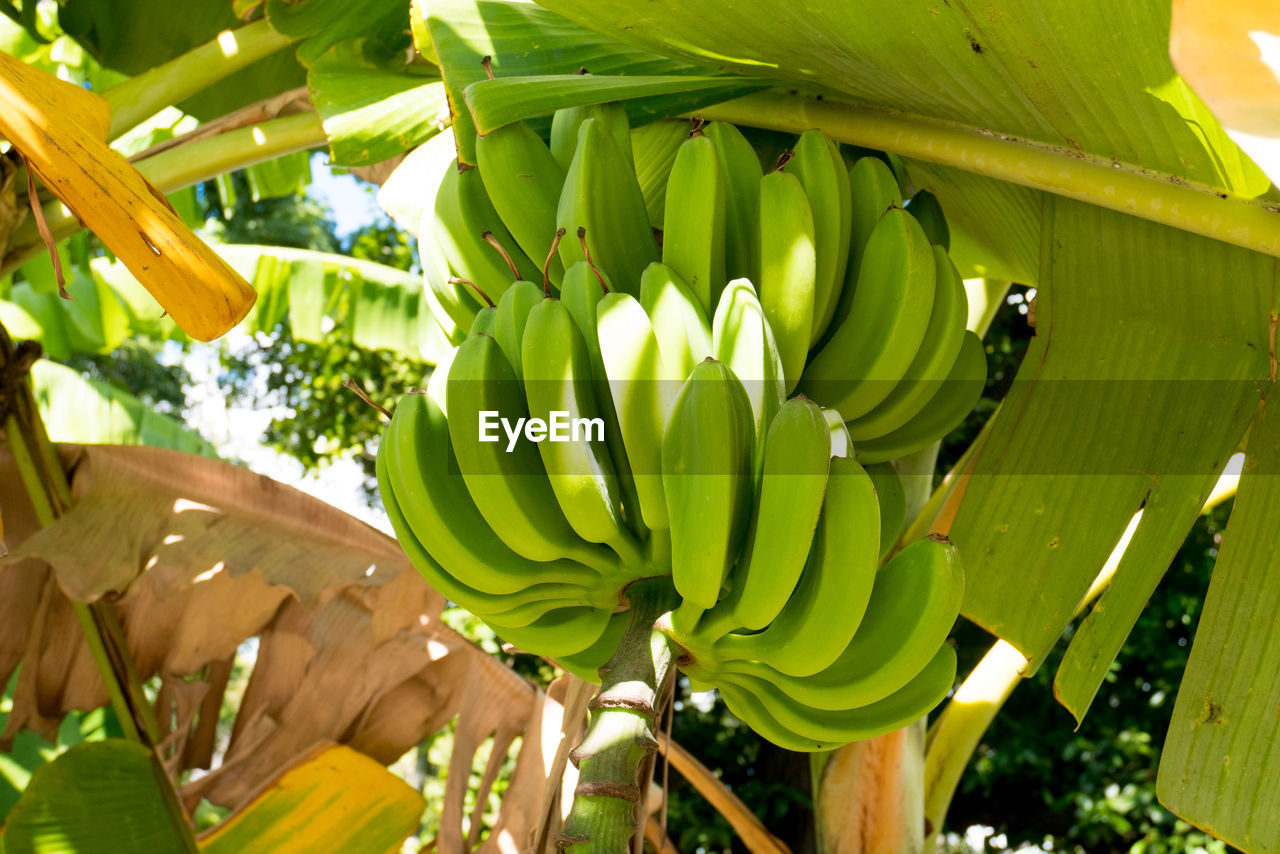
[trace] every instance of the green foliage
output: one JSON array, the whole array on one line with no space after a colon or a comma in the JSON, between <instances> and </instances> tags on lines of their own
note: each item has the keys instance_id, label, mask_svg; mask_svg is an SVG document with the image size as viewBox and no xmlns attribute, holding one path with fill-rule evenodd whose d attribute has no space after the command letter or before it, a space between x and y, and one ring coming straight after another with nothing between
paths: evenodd
<instances>
[{"instance_id":1,"label":"green foliage","mask_svg":"<svg viewBox=\"0 0 1280 854\"><path fill-rule=\"evenodd\" d=\"M1037 674L1017 689L984 738L962 780L948 817L948 827L957 832L970 824L988 825L1007 841L1007 849L986 841L990 850L1016 850L1022 843L1039 844L1049 835L1058 851L1132 851L1147 854L1180 854L1203 850L1222 852L1232 850L1167 812L1155 800L1155 778L1162 745L1229 509L1225 504L1198 522L1111 669L1095 703L1077 732L1070 715L1052 697L1052 677L1063 650L1061 643ZM958 634L962 673L974 664L991 638L967 622Z\"/></svg>"}]
</instances>

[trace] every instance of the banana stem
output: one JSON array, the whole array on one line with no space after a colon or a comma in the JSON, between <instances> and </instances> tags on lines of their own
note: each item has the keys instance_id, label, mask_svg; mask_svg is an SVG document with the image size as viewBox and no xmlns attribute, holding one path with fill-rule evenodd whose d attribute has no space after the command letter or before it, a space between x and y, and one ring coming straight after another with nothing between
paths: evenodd
<instances>
[{"instance_id":1,"label":"banana stem","mask_svg":"<svg viewBox=\"0 0 1280 854\"><path fill-rule=\"evenodd\" d=\"M627 627L612 658L601 671L603 682L600 693L590 702L591 721L584 739L569 755L580 771L573 804L557 846L570 854L625 854L641 825L637 813L647 781L641 779L641 771L658 748L656 729L656 706L675 670L676 653L670 640L654 625L672 606L669 581L645 579L629 585L630 614Z\"/></svg>"},{"instance_id":2,"label":"banana stem","mask_svg":"<svg viewBox=\"0 0 1280 854\"><path fill-rule=\"evenodd\" d=\"M188 98L243 68L288 46L294 39L276 32L265 19L231 30L224 30L214 38L160 65L102 92L111 107L111 122L108 139L113 140L166 107Z\"/></svg>"}]
</instances>

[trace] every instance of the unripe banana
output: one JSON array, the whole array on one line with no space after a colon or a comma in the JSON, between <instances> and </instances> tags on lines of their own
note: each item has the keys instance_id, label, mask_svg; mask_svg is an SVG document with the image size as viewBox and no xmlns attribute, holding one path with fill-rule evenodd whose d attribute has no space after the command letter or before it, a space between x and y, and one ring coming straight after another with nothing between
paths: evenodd
<instances>
[{"instance_id":1,"label":"unripe banana","mask_svg":"<svg viewBox=\"0 0 1280 854\"><path fill-rule=\"evenodd\" d=\"M753 483L752 458L755 443L750 401L733 372L725 364L709 359L698 365L685 383L671 411L662 442L661 469L671 530L672 576L676 590L688 604L705 609L714 606L726 575L736 558L751 517Z\"/></svg>"},{"instance_id":2,"label":"unripe banana","mask_svg":"<svg viewBox=\"0 0 1280 854\"><path fill-rule=\"evenodd\" d=\"M636 567L644 561L638 544L622 522L622 494L601 428L599 436L591 436L591 419L603 421L594 396L590 359L583 337L563 302L548 297L530 310L522 341L524 387L530 415L552 426L558 412L572 428L571 441L544 441L537 445L560 508L574 531L586 541L608 544L626 565ZM578 436L579 424L586 424L586 436Z\"/></svg>"},{"instance_id":3,"label":"unripe banana","mask_svg":"<svg viewBox=\"0 0 1280 854\"><path fill-rule=\"evenodd\" d=\"M743 559L736 569L732 592L699 622L698 632L713 631L719 625L750 630L764 629L786 605L805 567L822 508L831 456L829 430L818 406L802 397L784 403L768 428L759 496L754 505Z\"/></svg>"},{"instance_id":4,"label":"unripe banana","mask_svg":"<svg viewBox=\"0 0 1280 854\"><path fill-rule=\"evenodd\" d=\"M442 328L451 333L451 340L460 336L464 338L474 321L481 306L476 295L470 293L455 276L436 236L437 226L434 211L427 211L419 227L418 246L426 284L423 300Z\"/></svg>"},{"instance_id":5,"label":"unripe banana","mask_svg":"<svg viewBox=\"0 0 1280 854\"><path fill-rule=\"evenodd\" d=\"M798 586L786 601L785 606L763 631L753 634L731 633L716 642L714 652L720 659L754 659L792 676L807 676L825 669L836 661L852 639L861 622L871 596L879 562L879 537L880 515L875 487L868 473L852 459L836 456L831 462L821 514Z\"/></svg>"},{"instance_id":6,"label":"unripe banana","mask_svg":"<svg viewBox=\"0 0 1280 854\"><path fill-rule=\"evenodd\" d=\"M474 283L496 301L514 279L505 259L482 235L489 233L510 252L519 272L518 278L533 280L541 278L538 267L519 251L488 196L478 170L471 168L461 171L453 167L447 169L436 196L433 233L451 268L461 277ZM441 300L447 304L443 294Z\"/></svg>"},{"instance_id":7,"label":"unripe banana","mask_svg":"<svg viewBox=\"0 0 1280 854\"><path fill-rule=\"evenodd\" d=\"M511 367L517 379L523 377L522 356L525 327L531 310L543 301L544 293L542 288L526 280L519 280L509 287L498 302L493 323L492 336L498 344Z\"/></svg>"},{"instance_id":8,"label":"unripe banana","mask_svg":"<svg viewBox=\"0 0 1280 854\"><path fill-rule=\"evenodd\" d=\"M702 127L703 132L715 145L719 162L725 177L725 280L744 279L758 281L758 263L755 258L756 225L762 167L752 146L734 125L721 122L712 122ZM719 303L719 293L714 293L715 305Z\"/></svg>"},{"instance_id":9,"label":"unripe banana","mask_svg":"<svg viewBox=\"0 0 1280 854\"><path fill-rule=\"evenodd\" d=\"M662 228L668 180L677 152L688 134L689 123L681 120L661 120L638 127L631 134L637 180L643 194L650 223L655 228Z\"/></svg>"},{"instance_id":10,"label":"unripe banana","mask_svg":"<svg viewBox=\"0 0 1280 854\"><path fill-rule=\"evenodd\" d=\"M556 224L570 236L585 228L586 246L595 265L607 274L616 287L625 293L638 294L640 274L648 264L659 259L659 253L648 218L642 193L630 164L598 119L589 118L580 125L578 146L568 169L557 209ZM573 239L564 239L559 246L560 257L566 268L586 258L581 243Z\"/></svg>"},{"instance_id":11,"label":"unripe banana","mask_svg":"<svg viewBox=\"0 0 1280 854\"><path fill-rule=\"evenodd\" d=\"M746 389L752 407L757 444L757 470L762 465L764 444L769 425L785 399L783 368L776 341L751 282L740 278L729 283L721 297L712 323L714 357L727 364Z\"/></svg>"},{"instance_id":12,"label":"unripe banana","mask_svg":"<svg viewBox=\"0 0 1280 854\"><path fill-rule=\"evenodd\" d=\"M906 203L905 208L920 223L931 243L942 247L945 252L950 250L950 232L941 206L934 194L921 189Z\"/></svg>"},{"instance_id":13,"label":"unripe banana","mask_svg":"<svg viewBox=\"0 0 1280 854\"><path fill-rule=\"evenodd\" d=\"M553 115L550 134L550 149L556 161L564 171L568 171L580 141L580 128L586 120L594 118L608 131L619 152L634 170L634 156L629 122L624 107L618 102L567 108L556 111Z\"/></svg>"},{"instance_id":14,"label":"unripe banana","mask_svg":"<svg viewBox=\"0 0 1280 854\"><path fill-rule=\"evenodd\" d=\"M562 669L588 682L599 684L602 680L600 669L606 665L617 649L629 619L629 614L624 611L613 614L604 632L596 642L582 651L568 655L560 655L554 660Z\"/></svg>"},{"instance_id":15,"label":"unripe banana","mask_svg":"<svg viewBox=\"0 0 1280 854\"><path fill-rule=\"evenodd\" d=\"M906 522L906 500L905 489L901 479L893 465L888 462L880 462L864 466L875 486L880 512L880 546L879 559L883 561L902 533Z\"/></svg>"},{"instance_id":16,"label":"unripe banana","mask_svg":"<svg viewBox=\"0 0 1280 854\"><path fill-rule=\"evenodd\" d=\"M848 172L851 191L849 259L846 268L845 281L840 293L836 310L825 334L826 340L842 325L851 307L860 271L863 254L871 233L884 214L892 207L902 207L903 201L898 182L889 166L877 157L868 156L858 159Z\"/></svg>"},{"instance_id":17,"label":"unripe banana","mask_svg":"<svg viewBox=\"0 0 1280 854\"><path fill-rule=\"evenodd\" d=\"M808 353L815 312L816 265L814 219L803 187L796 175L775 171L764 176L760 183L759 222L760 271L759 288L760 303L776 340L784 371L786 393L790 393L800 380Z\"/></svg>"},{"instance_id":18,"label":"unripe banana","mask_svg":"<svg viewBox=\"0 0 1280 854\"><path fill-rule=\"evenodd\" d=\"M903 377L919 351L928 325L935 294L935 260L929 243L917 221L897 207L887 212L876 226L868 242L849 315L809 363L800 386L803 393L839 411L847 422L862 416L884 400Z\"/></svg>"},{"instance_id":19,"label":"unripe banana","mask_svg":"<svg viewBox=\"0 0 1280 854\"><path fill-rule=\"evenodd\" d=\"M831 749L846 743L873 738L901 728L923 717L943 700L954 684L956 669L956 653L950 645L941 645L927 663L907 684L881 700L859 707L835 710L816 709L799 703L766 681L735 675L719 686L731 711L738 715L735 705L747 715L742 719L755 728L757 718L765 728L760 731L762 735L789 749L810 751Z\"/></svg>"},{"instance_id":20,"label":"unripe banana","mask_svg":"<svg viewBox=\"0 0 1280 854\"><path fill-rule=\"evenodd\" d=\"M725 284L725 180L714 143L698 129L679 148L668 182L665 204L662 257L663 262L681 276L698 300L704 312L709 314Z\"/></svg>"},{"instance_id":21,"label":"unripe banana","mask_svg":"<svg viewBox=\"0 0 1280 854\"><path fill-rule=\"evenodd\" d=\"M763 664L751 661L724 661L718 669L725 679L738 674L769 682L794 701L815 709L838 711L870 705L898 691L922 671L946 639L958 615L965 585L956 549L945 537L932 536L916 541L893 557L878 573L865 614L851 642L832 665L817 673L802 677L789 676Z\"/></svg>"},{"instance_id":22,"label":"unripe banana","mask_svg":"<svg viewBox=\"0 0 1280 854\"><path fill-rule=\"evenodd\" d=\"M477 138L476 151L478 170L489 198L520 250L531 259L547 258L556 227L556 215L560 194L564 181L564 170L556 161L546 144L524 122L516 122L497 129ZM563 266L558 256L553 256L548 272L551 283L559 285L563 274Z\"/></svg>"},{"instance_id":23,"label":"unripe banana","mask_svg":"<svg viewBox=\"0 0 1280 854\"><path fill-rule=\"evenodd\" d=\"M412 531L413 539L406 535L400 539L407 549L411 541L430 543L430 567L414 561L425 575L435 566L455 582L443 582L436 574L427 577L444 594L480 615L519 603L534 586L549 582L562 587L555 596L567 596L579 591L602 588L600 574L582 565L566 560L536 562L520 556L499 541L473 502L453 455L446 416L430 395L411 394L403 396L380 445L378 466L386 466L380 485L389 514L392 495L405 520L396 532ZM486 605L479 597L509 597Z\"/></svg>"},{"instance_id":24,"label":"unripe banana","mask_svg":"<svg viewBox=\"0 0 1280 854\"><path fill-rule=\"evenodd\" d=\"M835 142L818 130L809 130L801 135L795 147L793 155L784 168L799 179L812 209L816 255L814 314L809 346L818 343L834 316L844 282L849 255L852 214L849 174Z\"/></svg>"},{"instance_id":25,"label":"unripe banana","mask_svg":"<svg viewBox=\"0 0 1280 854\"><path fill-rule=\"evenodd\" d=\"M854 457L853 443L843 420L838 411L824 408L823 414L830 431L831 451L831 457Z\"/></svg>"},{"instance_id":26,"label":"unripe banana","mask_svg":"<svg viewBox=\"0 0 1280 854\"><path fill-rule=\"evenodd\" d=\"M597 308L597 336L610 393L638 499L641 520L651 531L669 528L667 503L663 489L662 462L663 430L680 380L664 362L653 327L639 302L628 294L615 292L602 297Z\"/></svg>"},{"instance_id":27,"label":"unripe banana","mask_svg":"<svg viewBox=\"0 0 1280 854\"><path fill-rule=\"evenodd\" d=\"M641 278L640 302L651 320L664 361L670 366L675 375L685 379L697 364L712 354L711 331L707 316L697 298L675 270L662 263L653 263L646 268Z\"/></svg>"},{"instance_id":28,"label":"unripe banana","mask_svg":"<svg viewBox=\"0 0 1280 854\"><path fill-rule=\"evenodd\" d=\"M601 608L567 607L550 612L536 622L523 627L502 626L495 622L489 621L497 634L523 651L549 657L567 656L580 652L592 646L607 630L612 614L610 610Z\"/></svg>"},{"instance_id":29,"label":"unripe banana","mask_svg":"<svg viewBox=\"0 0 1280 854\"><path fill-rule=\"evenodd\" d=\"M932 246L936 276L936 294L931 315L922 345L901 381L883 401L867 414L846 424L849 434L855 443L874 439L894 431L915 417L941 388L957 358L964 338L968 314L968 302L963 280L943 248L936 244Z\"/></svg>"},{"instance_id":30,"label":"unripe banana","mask_svg":"<svg viewBox=\"0 0 1280 854\"><path fill-rule=\"evenodd\" d=\"M480 428L482 413L492 413L512 424L528 416L522 387L496 341L485 334L468 338L459 349L449 372L447 390L449 434L459 467L473 501L489 526L510 549L531 560L548 561L564 558L575 560L614 578L619 570L617 558L605 548L582 541L569 525L559 507L537 451L526 441L509 442L499 429L495 440L482 441Z\"/></svg>"},{"instance_id":31,"label":"unripe banana","mask_svg":"<svg viewBox=\"0 0 1280 854\"><path fill-rule=\"evenodd\" d=\"M855 444L857 458L864 463L873 463L898 458L922 449L945 436L962 423L978 403L986 384L987 370L985 351L980 338L973 332L967 331L955 364L937 392L914 418L893 432L875 439Z\"/></svg>"}]
</instances>

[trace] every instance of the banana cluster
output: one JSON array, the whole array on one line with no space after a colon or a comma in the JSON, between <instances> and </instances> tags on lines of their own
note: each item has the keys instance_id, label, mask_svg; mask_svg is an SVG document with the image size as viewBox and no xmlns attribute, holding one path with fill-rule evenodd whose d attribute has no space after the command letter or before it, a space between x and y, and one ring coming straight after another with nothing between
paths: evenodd
<instances>
[{"instance_id":1,"label":"banana cluster","mask_svg":"<svg viewBox=\"0 0 1280 854\"><path fill-rule=\"evenodd\" d=\"M458 348L437 368L426 390L403 397L380 445L377 472L384 503L405 552L434 587L490 624L501 636L590 679L612 654L625 627L625 587L639 578L669 578L678 605L664 624L691 679L718 688L735 714L776 743L797 750L824 749L898 728L933 709L953 684L956 656L945 640L958 614L964 580L954 546L944 539L922 539L882 563L904 525L905 499L889 460L934 442L970 412L985 379L985 357L977 338L967 331L964 285L946 253L946 224L933 198L921 193L905 209L893 172L878 158L862 158L848 167L834 142L812 130L766 175L750 142L732 125L656 123L632 133L620 105L599 105L556 112L548 144L523 123L512 124L477 139L477 169L448 169L419 232L429 308ZM556 419L600 428L565 442L484 436L484 419L545 427Z\"/></svg>"}]
</instances>

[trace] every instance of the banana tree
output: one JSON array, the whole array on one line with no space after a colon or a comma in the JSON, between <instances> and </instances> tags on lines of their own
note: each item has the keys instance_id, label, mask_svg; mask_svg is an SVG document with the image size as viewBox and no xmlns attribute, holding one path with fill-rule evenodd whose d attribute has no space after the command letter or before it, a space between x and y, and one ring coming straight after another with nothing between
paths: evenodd
<instances>
[{"instance_id":1,"label":"banana tree","mask_svg":"<svg viewBox=\"0 0 1280 854\"><path fill-rule=\"evenodd\" d=\"M1274 556L1272 461L1277 445L1267 403L1276 376L1274 258L1280 251L1273 164L1254 161L1234 142L1274 131L1216 71L1215 48L1261 82L1244 94L1274 96L1270 73L1243 40L1278 28L1264 20L1205 25L1202 4L1143 2L1118 11L1103 4L1049 10L1018 1L974 11L948 2L725 5L547 0L540 5L474 0L405 4L379 2L357 10L324 0L237 3L235 10L256 20L214 38L233 19L225 3L183 22L193 48L174 40L157 54L144 3L71 1L60 12L61 23L106 64L137 75L103 93L114 108L107 128L86 121L81 138L107 140L173 102L206 122L194 134L136 161L138 171L164 192L276 155L329 142L335 162L361 166L396 156L453 123L459 159L471 163L476 135L522 119L542 133L554 108L622 100L633 125L689 113L794 135L816 126L837 140L897 157L910 183L937 196L952 228L953 252L967 276L1036 286L1036 337L1001 411L938 492L924 500L907 537L946 532L966 556L965 616L1002 639L945 707L928 738L906 735L839 751L821 766L818 801L829 817L824 843L836 850L908 850L931 845L972 745L1021 674L1034 673L1078 611L1087 609L1054 682L1059 700L1082 718L1117 652L1234 451L1246 451L1246 472L1166 743L1158 791L1172 811L1246 851L1277 851L1275 675L1280 665L1267 628L1280 598ZM898 775L894 792L856 792L867 803L900 804L883 833L845 832L835 811L858 768L903 766L919 771ZM0 277L42 249L34 216L10 235ZM305 78L314 109L272 118L273 100ZM74 216L50 201L42 212L53 239L78 230ZM408 31L418 54L404 62ZM54 171L36 172L57 191Z\"/></svg>"}]
</instances>

